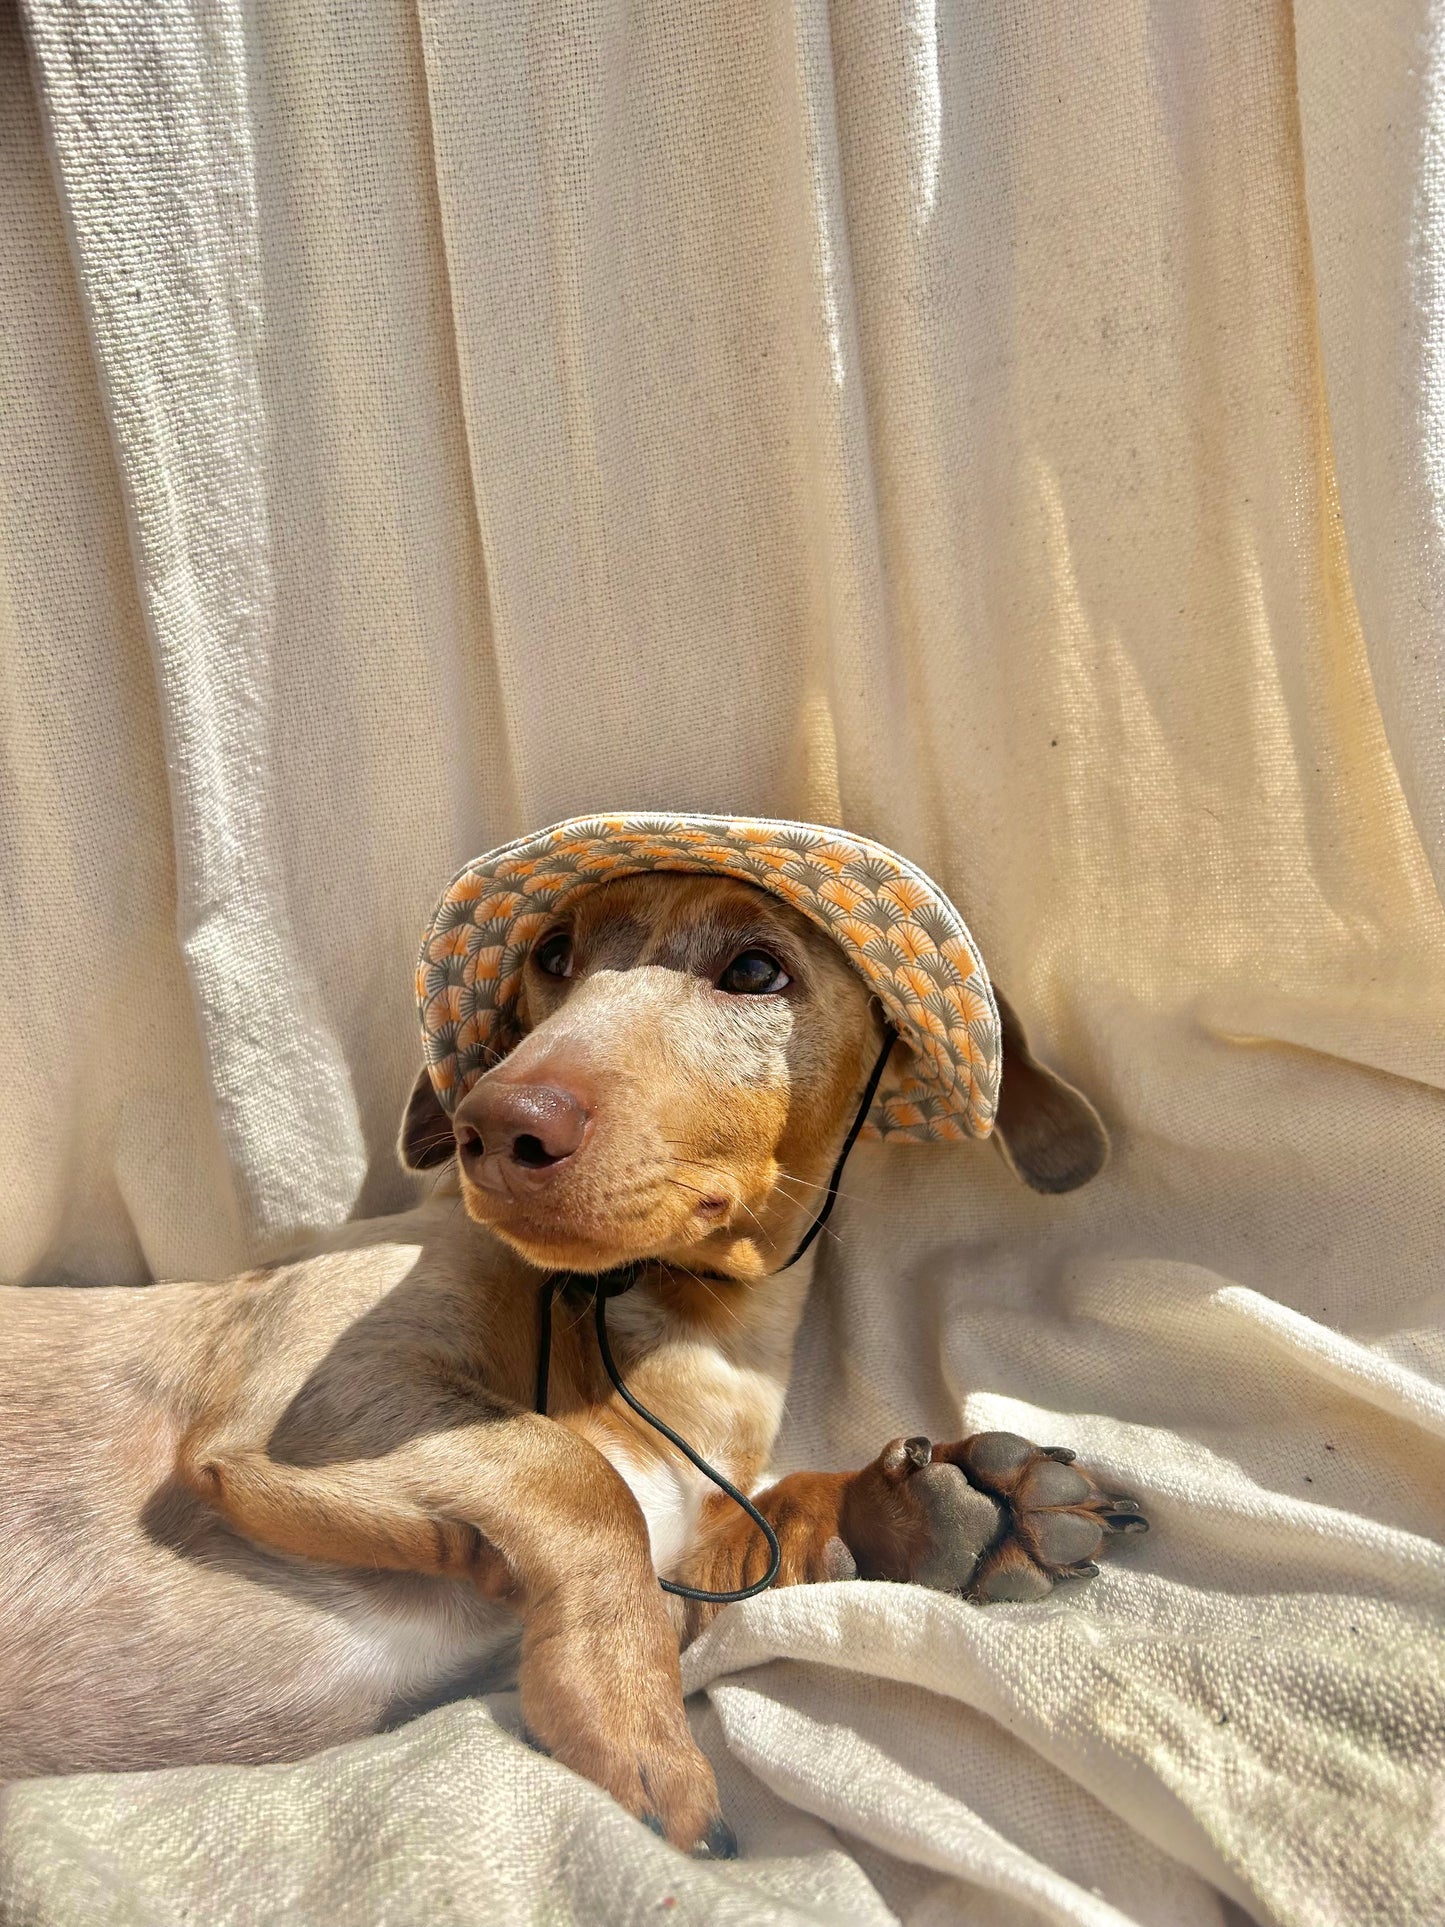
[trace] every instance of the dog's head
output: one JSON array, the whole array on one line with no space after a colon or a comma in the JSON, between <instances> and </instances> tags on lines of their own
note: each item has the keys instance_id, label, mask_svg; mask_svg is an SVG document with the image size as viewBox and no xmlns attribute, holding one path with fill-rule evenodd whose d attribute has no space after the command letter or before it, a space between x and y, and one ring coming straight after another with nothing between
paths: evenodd
<instances>
[{"instance_id":1,"label":"dog's head","mask_svg":"<svg viewBox=\"0 0 1445 1927\"><path fill-rule=\"evenodd\" d=\"M401 1155L410 1169L427 1170L456 1158L466 1209L538 1266L596 1272L639 1258L664 1258L742 1279L783 1264L814 1213L886 1033L869 988L828 936L772 894L727 878L652 874L624 878L579 896L533 944L525 966L518 1013L525 1035L505 1059L476 1081L449 1119L423 1070L401 1127ZM1107 1149L1102 1126L1086 1101L1032 1059L1011 1011L1003 1004L1005 1069L997 1132L1018 1175L1039 1190L1069 1190L1096 1173Z\"/></svg>"}]
</instances>

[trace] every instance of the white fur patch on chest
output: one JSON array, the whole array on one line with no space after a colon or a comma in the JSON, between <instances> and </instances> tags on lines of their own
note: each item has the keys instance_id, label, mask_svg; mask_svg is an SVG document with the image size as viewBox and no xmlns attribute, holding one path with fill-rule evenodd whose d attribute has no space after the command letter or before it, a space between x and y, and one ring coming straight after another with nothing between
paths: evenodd
<instances>
[{"instance_id":1,"label":"white fur patch on chest","mask_svg":"<svg viewBox=\"0 0 1445 1927\"><path fill-rule=\"evenodd\" d=\"M710 1487L697 1471L674 1457L646 1456L609 1441L602 1449L639 1504L647 1524L654 1568L664 1575L683 1557L695 1530L703 1497Z\"/></svg>"},{"instance_id":2,"label":"white fur patch on chest","mask_svg":"<svg viewBox=\"0 0 1445 1927\"><path fill-rule=\"evenodd\" d=\"M755 1483L767 1463L783 1409L793 1337L807 1287L808 1265L767 1282L767 1288L739 1305L736 1323L723 1333L708 1335L672 1326L648 1292L625 1293L608 1307L613 1343L632 1393L691 1444L713 1468L735 1483ZM646 1518L654 1567L668 1577L682 1564L694 1540L704 1500L717 1488L661 1440L642 1437L630 1423L621 1426L615 1399L611 1417L576 1427L609 1461L628 1486Z\"/></svg>"}]
</instances>

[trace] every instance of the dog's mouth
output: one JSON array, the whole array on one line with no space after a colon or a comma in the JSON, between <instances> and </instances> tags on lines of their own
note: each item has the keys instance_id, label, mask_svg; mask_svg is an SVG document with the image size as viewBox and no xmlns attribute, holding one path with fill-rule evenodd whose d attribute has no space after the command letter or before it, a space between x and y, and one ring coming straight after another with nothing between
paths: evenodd
<instances>
[{"instance_id":1,"label":"dog's mouth","mask_svg":"<svg viewBox=\"0 0 1445 1927\"><path fill-rule=\"evenodd\" d=\"M530 1262L545 1268L600 1271L643 1259L686 1255L708 1240L732 1231L737 1221L751 1216L737 1181L714 1169L690 1170L685 1178L675 1177L665 1164L612 1181L580 1164L575 1173L541 1161L508 1167L483 1186L462 1169L462 1195L469 1216L501 1237Z\"/></svg>"}]
</instances>

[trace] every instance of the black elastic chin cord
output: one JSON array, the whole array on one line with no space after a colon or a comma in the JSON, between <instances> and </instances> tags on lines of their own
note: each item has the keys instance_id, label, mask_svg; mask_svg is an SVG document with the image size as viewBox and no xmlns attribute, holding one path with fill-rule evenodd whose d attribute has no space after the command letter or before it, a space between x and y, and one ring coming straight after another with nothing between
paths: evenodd
<instances>
[{"instance_id":1,"label":"black elastic chin cord","mask_svg":"<svg viewBox=\"0 0 1445 1927\"><path fill-rule=\"evenodd\" d=\"M606 1328L606 1303L633 1287L645 1267L640 1261L600 1275L555 1272L546 1279L539 1294L539 1343L534 1406L539 1415L547 1415L552 1341L552 1309L557 1294L570 1286L587 1287L593 1294L598 1347L602 1365L614 1389L632 1411L679 1450L695 1468L744 1511L761 1532L769 1550L769 1564L765 1575L748 1587L716 1593L660 1578L660 1587L670 1594L710 1604L727 1604L750 1598L771 1587L781 1567L781 1548L774 1528L742 1491L708 1463L686 1440L647 1408L629 1391L613 1359ZM822 1204L799 1244L779 1271L787 1270L802 1258L826 1225L835 1204L844 1166L869 1114L896 1037L890 1028L830 1177Z\"/></svg>"}]
</instances>

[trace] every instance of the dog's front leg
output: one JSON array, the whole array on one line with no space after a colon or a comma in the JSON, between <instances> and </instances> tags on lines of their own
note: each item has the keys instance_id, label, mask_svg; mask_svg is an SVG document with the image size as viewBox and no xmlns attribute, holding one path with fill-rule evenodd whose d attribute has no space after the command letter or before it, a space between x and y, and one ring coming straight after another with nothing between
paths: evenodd
<instances>
[{"instance_id":1,"label":"dog's front leg","mask_svg":"<svg viewBox=\"0 0 1445 1927\"><path fill-rule=\"evenodd\" d=\"M984 1433L938 1447L925 1438L894 1439L870 1465L854 1473L792 1473L753 1499L778 1534L781 1554L779 1585L857 1578L916 1583L985 1601L1041 1598L1058 1579L1093 1575L1095 1558L1113 1535L1148 1529L1136 1500L1104 1491L1064 1448L1042 1448L1010 1433ZM766 1570L768 1551L755 1525L721 1495L707 1500L682 1579L708 1591L734 1591L758 1580ZM694 1637L720 1608L689 1600L685 1613L684 1638Z\"/></svg>"},{"instance_id":2,"label":"dog's front leg","mask_svg":"<svg viewBox=\"0 0 1445 1927\"><path fill-rule=\"evenodd\" d=\"M269 1548L303 1558L468 1579L490 1598L507 1600L524 1620L519 1683L523 1716L537 1742L685 1848L725 1845L712 1770L690 1736L681 1696L677 1637L653 1572L644 1517L620 1476L590 1444L547 1419L519 1412L412 1438L376 1457L298 1464L222 1437L192 1433L181 1450L179 1477L244 1536Z\"/></svg>"}]
</instances>

